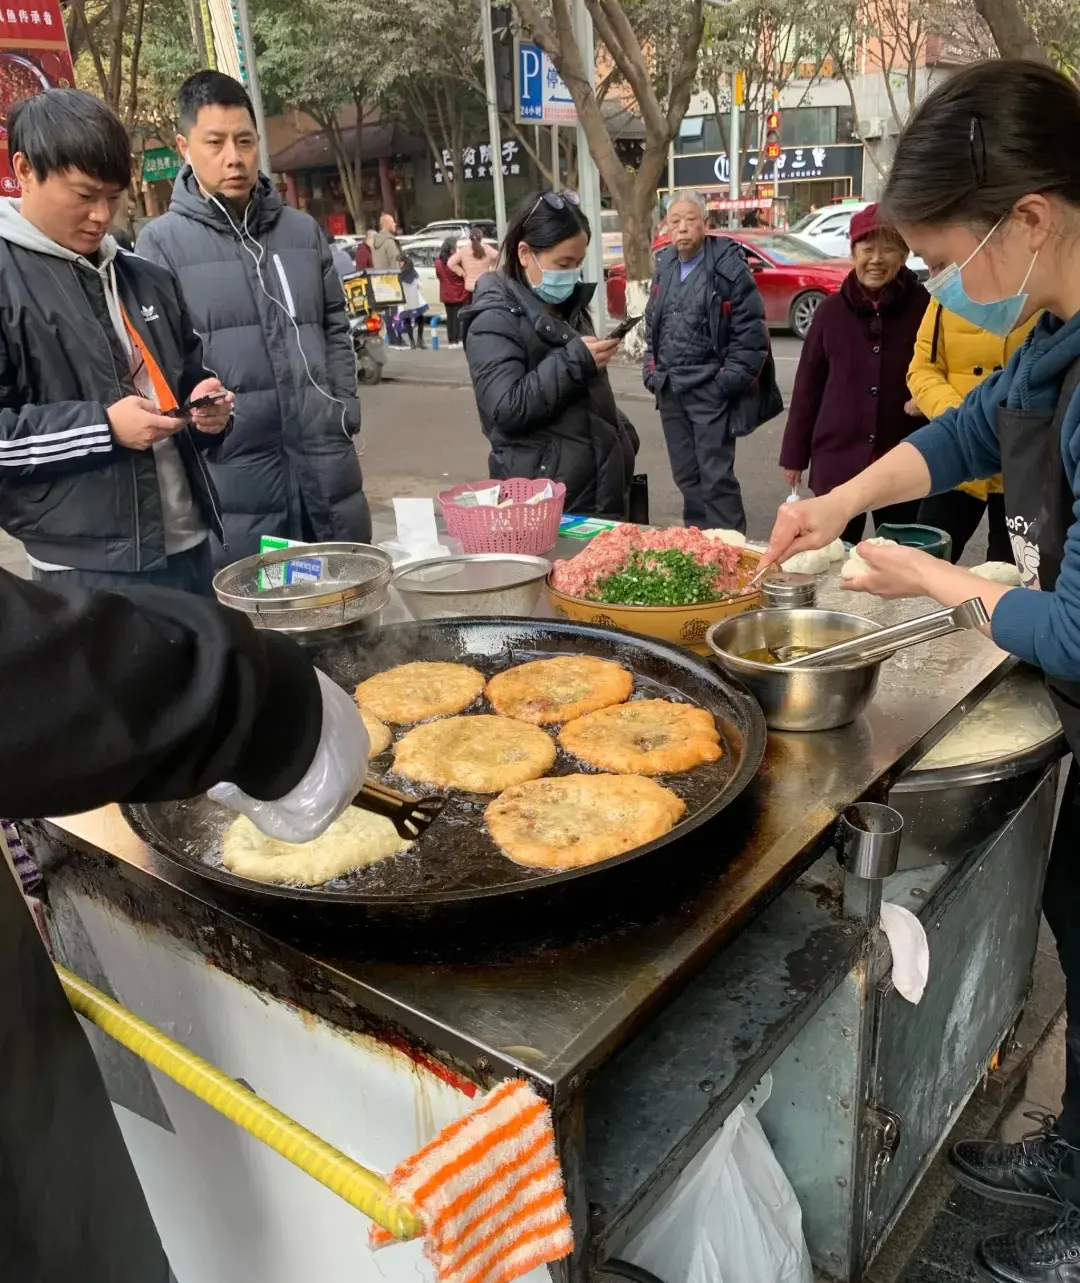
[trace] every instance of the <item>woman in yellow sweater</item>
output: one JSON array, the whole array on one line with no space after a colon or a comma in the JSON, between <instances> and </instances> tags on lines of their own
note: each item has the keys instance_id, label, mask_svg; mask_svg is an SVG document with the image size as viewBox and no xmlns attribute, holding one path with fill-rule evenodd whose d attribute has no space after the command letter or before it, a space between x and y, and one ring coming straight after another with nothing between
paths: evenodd
<instances>
[{"instance_id":1,"label":"woman in yellow sweater","mask_svg":"<svg viewBox=\"0 0 1080 1283\"><path fill-rule=\"evenodd\" d=\"M1038 313L1003 339L984 331L933 301L926 312L919 331L907 381L913 399L908 408L931 420L958 404L988 375L1002 368L1024 341L1038 318ZM1001 479L997 477L965 484L953 491L927 497L921 503L917 521L947 531L952 537L952 562L957 562L986 511L988 515L988 561L1014 561L1006 524Z\"/></svg>"}]
</instances>

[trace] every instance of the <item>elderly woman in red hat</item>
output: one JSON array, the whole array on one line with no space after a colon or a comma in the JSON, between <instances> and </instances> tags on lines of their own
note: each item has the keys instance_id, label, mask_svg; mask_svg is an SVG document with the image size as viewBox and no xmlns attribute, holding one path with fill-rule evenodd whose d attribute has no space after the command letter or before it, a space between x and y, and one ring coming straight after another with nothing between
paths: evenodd
<instances>
[{"instance_id":1,"label":"elderly woman in red hat","mask_svg":"<svg viewBox=\"0 0 1080 1283\"><path fill-rule=\"evenodd\" d=\"M878 205L873 203L853 216L849 230L854 266L837 293L820 303L802 350L779 460L789 486L798 487L809 468L809 488L819 496L846 482L899 443L925 421L904 412L910 398L906 378L920 324L930 296L906 265L909 250L899 234L880 219ZM915 522L920 502L894 504L874 511L875 526L885 522ZM842 537L852 544L864 536L865 514L860 514L846 528Z\"/></svg>"}]
</instances>

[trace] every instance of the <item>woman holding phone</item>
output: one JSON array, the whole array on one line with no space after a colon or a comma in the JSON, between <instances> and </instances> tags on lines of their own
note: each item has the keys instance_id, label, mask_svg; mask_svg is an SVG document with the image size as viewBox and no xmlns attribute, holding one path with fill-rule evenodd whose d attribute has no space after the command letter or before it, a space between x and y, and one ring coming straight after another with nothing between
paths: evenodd
<instances>
[{"instance_id":1,"label":"woman holding phone","mask_svg":"<svg viewBox=\"0 0 1080 1283\"><path fill-rule=\"evenodd\" d=\"M582 282L582 268L592 231L575 192L535 192L523 201L508 229L499 270L479 277L473 301L461 316L465 348L483 431L491 445L490 466L492 478L545 478L566 483L565 511L627 520L638 437L631 423L616 406L606 370L619 345L619 338L597 339L587 310L597 286Z\"/></svg>"},{"instance_id":2,"label":"woman holding phone","mask_svg":"<svg viewBox=\"0 0 1080 1283\"><path fill-rule=\"evenodd\" d=\"M975 1251L980 1276L998 1283L1062 1283L1080 1276L1080 1062L1080 740L1080 171L1075 142L1080 133L1080 90L1046 64L995 60L961 69L921 105L898 144L883 205L911 248L931 267L927 289L946 309L1002 339L1043 308L1027 340L1005 367L858 476L822 497L786 506L778 515L766 557L771 562L830 543L858 511L952 490L961 483L1002 474L1007 525L1023 588L993 584L911 547L859 545L870 570L849 586L887 597L930 596L947 607L980 596L990 616L989 632L999 647L1042 669L1073 756L1050 859L1043 904L1067 979L1066 1086L1061 1112L1018 1144L964 1141L951 1151L952 1172L961 1183L993 1200L1060 1213L1055 1225L987 1239Z\"/></svg>"}]
</instances>

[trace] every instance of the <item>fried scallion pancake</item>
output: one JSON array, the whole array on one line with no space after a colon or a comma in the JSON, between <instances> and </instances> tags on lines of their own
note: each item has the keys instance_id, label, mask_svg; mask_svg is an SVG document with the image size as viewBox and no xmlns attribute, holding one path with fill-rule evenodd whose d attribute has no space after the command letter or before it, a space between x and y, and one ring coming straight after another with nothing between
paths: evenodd
<instances>
[{"instance_id":1,"label":"fried scallion pancake","mask_svg":"<svg viewBox=\"0 0 1080 1283\"><path fill-rule=\"evenodd\" d=\"M706 709L660 699L634 701L596 711L565 725L559 735L559 744L580 760L600 769L621 774L651 775L686 771L705 763L718 761L722 755L719 734L713 717Z\"/></svg>"},{"instance_id":2,"label":"fried scallion pancake","mask_svg":"<svg viewBox=\"0 0 1080 1283\"><path fill-rule=\"evenodd\" d=\"M557 750L552 737L539 727L492 715L475 715L438 720L414 727L397 742L394 753L394 770L410 779L443 788L453 788L482 793L497 793L513 785L540 777L554 766Z\"/></svg>"},{"instance_id":3,"label":"fried scallion pancake","mask_svg":"<svg viewBox=\"0 0 1080 1283\"><path fill-rule=\"evenodd\" d=\"M389 728L381 721L370 713L361 710L360 715L370 742L370 756L374 757L384 752L390 745L392 738L392 734Z\"/></svg>"},{"instance_id":4,"label":"fried scallion pancake","mask_svg":"<svg viewBox=\"0 0 1080 1283\"><path fill-rule=\"evenodd\" d=\"M645 844L668 833L685 812L685 803L670 790L642 776L576 774L535 780L509 788L486 808L485 819L493 840L511 860L524 865L553 869L568 869L595 863Z\"/></svg>"},{"instance_id":5,"label":"fried scallion pancake","mask_svg":"<svg viewBox=\"0 0 1080 1283\"><path fill-rule=\"evenodd\" d=\"M431 718L459 714L478 698L484 688L485 678L476 670L463 664L421 661L404 664L374 675L359 684L356 689L356 699L360 709L390 724L414 724Z\"/></svg>"},{"instance_id":6,"label":"fried scallion pancake","mask_svg":"<svg viewBox=\"0 0 1080 1283\"><path fill-rule=\"evenodd\" d=\"M316 886L409 849L414 845L399 836L390 820L350 805L321 836L308 843L293 844L265 835L245 816L238 817L224 833L222 843L222 865L243 878L269 883L293 883Z\"/></svg>"},{"instance_id":7,"label":"fried scallion pancake","mask_svg":"<svg viewBox=\"0 0 1080 1283\"><path fill-rule=\"evenodd\" d=\"M492 678L486 689L488 700L500 715L540 725L568 722L598 709L624 702L633 693L633 675L618 663L589 656L569 655L528 662L503 671Z\"/></svg>"}]
</instances>

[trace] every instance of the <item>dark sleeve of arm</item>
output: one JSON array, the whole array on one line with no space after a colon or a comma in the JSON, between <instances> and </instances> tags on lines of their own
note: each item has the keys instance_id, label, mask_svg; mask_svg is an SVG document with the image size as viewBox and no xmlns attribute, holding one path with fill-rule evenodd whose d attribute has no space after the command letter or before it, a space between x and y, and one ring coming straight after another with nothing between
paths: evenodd
<instances>
[{"instance_id":1,"label":"dark sleeve of arm","mask_svg":"<svg viewBox=\"0 0 1080 1283\"><path fill-rule=\"evenodd\" d=\"M184 404L190 399L193 389L204 380L216 376L205 366L202 341L194 327L179 282L173 279L179 311L179 336L183 359L183 367L178 391L180 403ZM210 452L217 450L231 431L232 419L222 433L201 433L193 421L188 424L188 430L199 449Z\"/></svg>"},{"instance_id":2,"label":"dark sleeve of arm","mask_svg":"<svg viewBox=\"0 0 1080 1283\"><path fill-rule=\"evenodd\" d=\"M574 339L564 347L553 348L532 371L527 369L524 350L516 334L507 331L503 314L492 309L476 317L468 331L466 353L480 413L501 430L510 434L522 434L547 423L570 403L586 395L589 381L597 376L596 366L588 349L580 339Z\"/></svg>"},{"instance_id":3,"label":"dark sleeve of arm","mask_svg":"<svg viewBox=\"0 0 1080 1283\"><path fill-rule=\"evenodd\" d=\"M804 471L810 463L812 438L827 380L829 364L823 341L823 326L815 315L801 353L781 449L779 464L781 468Z\"/></svg>"},{"instance_id":4,"label":"dark sleeve of arm","mask_svg":"<svg viewBox=\"0 0 1080 1283\"><path fill-rule=\"evenodd\" d=\"M731 287L731 307L728 343L718 380L723 392L730 394L738 394L746 391L760 375L770 351L769 335L765 320L763 301L752 274L743 262L736 268Z\"/></svg>"},{"instance_id":5,"label":"dark sleeve of arm","mask_svg":"<svg viewBox=\"0 0 1080 1283\"><path fill-rule=\"evenodd\" d=\"M114 446L105 406L98 402L64 401L38 405L22 403L15 369L0 334L0 480L44 477L98 467L110 461Z\"/></svg>"},{"instance_id":6,"label":"dark sleeve of arm","mask_svg":"<svg viewBox=\"0 0 1080 1283\"><path fill-rule=\"evenodd\" d=\"M312 760L321 733L322 705L314 670L299 648L276 632L253 629L242 616L210 601L166 590L144 589L129 597L71 589L50 590L0 571L0 702L5 728L0 740L0 814L13 818L74 813L112 801L152 801L194 795L225 779L263 800L280 797L297 784Z\"/></svg>"},{"instance_id":7,"label":"dark sleeve of arm","mask_svg":"<svg viewBox=\"0 0 1080 1283\"><path fill-rule=\"evenodd\" d=\"M356 367L341 278L334 265L329 247L323 238L321 258L324 300L324 327L327 367L333 395L345 403L345 419L348 430L352 433L358 432L361 424L361 412L357 389Z\"/></svg>"}]
</instances>

